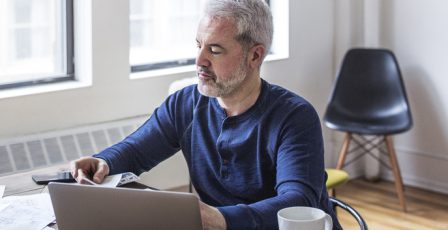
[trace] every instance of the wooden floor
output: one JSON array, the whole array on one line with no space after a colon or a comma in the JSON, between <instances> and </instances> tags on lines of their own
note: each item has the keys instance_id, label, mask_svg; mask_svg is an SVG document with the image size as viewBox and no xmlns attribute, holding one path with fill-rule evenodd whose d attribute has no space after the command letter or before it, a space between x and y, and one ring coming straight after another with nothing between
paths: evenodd
<instances>
[{"instance_id":1,"label":"wooden floor","mask_svg":"<svg viewBox=\"0 0 448 230\"><path fill-rule=\"evenodd\" d=\"M340 186L337 190L337 198L346 202L358 210L367 223L370 230L388 230L407 229L426 230L441 229L448 230L448 195L444 195L410 187L405 187L405 193L407 205L407 213L402 212L394 188L394 184L390 182L368 182L361 179L357 179ZM338 213L338 218L345 229L360 229L352 217L340 210Z\"/></svg>"}]
</instances>

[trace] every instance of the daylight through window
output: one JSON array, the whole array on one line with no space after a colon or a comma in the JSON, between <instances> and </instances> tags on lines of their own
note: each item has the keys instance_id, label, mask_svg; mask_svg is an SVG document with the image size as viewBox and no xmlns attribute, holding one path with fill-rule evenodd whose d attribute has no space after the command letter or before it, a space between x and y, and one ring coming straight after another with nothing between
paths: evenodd
<instances>
[{"instance_id":1,"label":"daylight through window","mask_svg":"<svg viewBox=\"0 0 448 230\"><path fill-rule=\"evenodd\" d=\"M184 65L193 64L196 51L195 39L197 27L202 11L201 7L206 0L166 0L162 1L158 0L130 0L130 62L133 72L153 69L157 69Z\"/></svg>"},{"instance_id":2,"label":"daylight through window","mask_svg":"<svg viewBox=\"0 0 448 230\"><path fill-rule=\"evenodd\" d=\"M195 64L195 55L197 51L195 39L198 24L200 20L205 0L130 0L130 58L131 72L136 72L190 65ZM271 2L266 0L268 4Z\"/></svg>"},{"instance_id":3,"label":"daylight through window","mask_svg":"<svg viewBox=\"0 0 448 230\"><path fill-rule=\"evenodd\" d=\"M72 27L72 0L0 0L0 89L52 82L73 79L73 48Z\"/></svg>"}]
</instances>

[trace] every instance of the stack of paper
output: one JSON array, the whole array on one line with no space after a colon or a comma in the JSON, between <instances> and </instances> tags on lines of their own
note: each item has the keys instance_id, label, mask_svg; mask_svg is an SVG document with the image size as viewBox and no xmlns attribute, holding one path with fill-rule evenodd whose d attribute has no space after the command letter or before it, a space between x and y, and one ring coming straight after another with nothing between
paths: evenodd
<instances>
[{"instance_id":1,"label":"stack of paper","mask_svg":"<svg viewBox=\"0 0 448 230\"><path fill-rule=\"evenodd\" d=\"M12 196L0 199L0 229L5 230L17 230L21 229L34 230L40 230L44 228L55 220L54 214L49 194L45 193L40 194L23 196Z\"/></svg>"},{"instance_id":2,"label":"stack of paper","mask_svg":"<svg viewBox=\"0 0 448 230\"><path fill-rule=\"evenodd\" d=\"M48 193L43 193L34 195L20 196L11 196L2 198L5 187L4 185L0 185L0 230L37 230L50 229L46 226L55 221L55 218L50 197ZM85 182L93 185L109 187L115 187L139 180L139 177L130 172L119 174L106 177L103 183L97 184L87 179Z\"/></svg>"}]
</instances>

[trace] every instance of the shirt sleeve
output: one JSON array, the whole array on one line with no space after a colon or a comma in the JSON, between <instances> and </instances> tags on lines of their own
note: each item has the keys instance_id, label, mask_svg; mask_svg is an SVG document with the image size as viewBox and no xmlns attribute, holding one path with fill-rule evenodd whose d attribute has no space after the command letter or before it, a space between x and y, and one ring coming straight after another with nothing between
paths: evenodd
<instances>
[{"instance_id":1,"label":"shirt sleeve","mask_svg":"<svg viewBox=\"0 0 448 230\"><path fill-rule=\"evenodd\" d=\"M138 175L149 170L178 151L180 148L178 133L176 126L176 114L181 107L177 106L179 99L177 93L167 98L165 102L158 108L154 112L148 120L133 133L120 142L102 151L94 156L105 160L110 168L110 174L115 174L129 171Z\"/></svg>"},{"instance_id":2,"label":"shirt sleeve","mask_svg":"<svg viewBox=\"0 0 448 230\"><path fill-rule=\"evenodd\" d=\"M323 191L325 180L322 133L319 119L313 108L310 105L291 113L285 121L285 124L279 133L280 139L277 151L276 168L276 196L250 204L241 204L234 206L227 206L218 208L224 216L229 229L278 229L277 212L283 208L293 206L309 206L319 208Z\"/></svg>"}]
</instances>

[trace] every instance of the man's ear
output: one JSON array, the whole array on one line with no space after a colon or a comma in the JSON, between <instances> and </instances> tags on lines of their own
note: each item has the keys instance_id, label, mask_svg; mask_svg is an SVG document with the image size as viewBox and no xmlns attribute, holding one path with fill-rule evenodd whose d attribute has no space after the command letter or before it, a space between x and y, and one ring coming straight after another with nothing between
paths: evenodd
<instances>
[{"instance_id":1,"label":"man's ear","mask_svg":"<svg viewBox=\"0 0 448 230\"><path fill-rule=\"evenodd\" d=\"M248 61L251 68L255 69L260 67L266 52L266 48L262 45L261 44L257 44L250 48L249 52L248 53Z\"/></svg>"}]
</instances>

